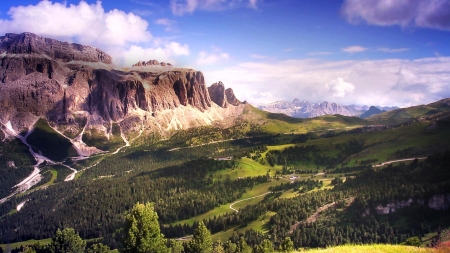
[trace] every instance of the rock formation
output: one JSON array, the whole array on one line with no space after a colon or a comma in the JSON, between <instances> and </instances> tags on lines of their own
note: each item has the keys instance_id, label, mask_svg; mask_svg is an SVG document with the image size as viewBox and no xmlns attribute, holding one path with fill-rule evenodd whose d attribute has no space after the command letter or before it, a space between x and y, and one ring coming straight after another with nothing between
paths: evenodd
<instances>
[{"instance_id":1,"label":"rock formation","mask_svg":"<svg viewBox=\"0 0 450 253\"><path fill-rule=\"evenodd\" d=\"M235 96L233 90L229 88L225 90L225 88L224 84L220 81L217 83L215 83L208 87L208 91L210 95L212 101L221 107L226 108L230 105L237 106L238 106L243 103L239 101Z\"/></svg>"},{"instance_id":2,"label":"rock formation","mask_svg":"<svg viewBox=\"0 0 450 253\"><path fill-rule=\"evenodd\" d=\"M38 36L30 33L8 34L0 38L0 122L5 126L9 121L16 132L29 131L38 117L46 118L53 127L68 136L76 136L86 125L88 130L94 128L108 135L111 130L111 122L120 122L122 128L125 132L140 129L144 126L150 130L166 130L208 124L215 120L221 120L225 114L231 116L231 112L211 111L213 106L202 72L190 69L167 68L170 64L160 63L155 60L139 63L135 66L146 68L132 68L128 71L113 66L109 55L96 48L63 42ZM235 105L237 100L230 91L231 104ZM158 65L158 70L145 67Z\"/></svg>"},{"instance_id":3,"label":"rock formation","mask_svg":"<svg viewBox=\"0 0 450 253\"><path fill-rule=\"evenodd\" d=\"M163 66L172 67L173 65L169 63L161 62L156 61L158 60L150 60L146 62L144 61L140 61L137 63L132 65L132 67L139 67L156 66Z\"/></svg>"}]
</instances>

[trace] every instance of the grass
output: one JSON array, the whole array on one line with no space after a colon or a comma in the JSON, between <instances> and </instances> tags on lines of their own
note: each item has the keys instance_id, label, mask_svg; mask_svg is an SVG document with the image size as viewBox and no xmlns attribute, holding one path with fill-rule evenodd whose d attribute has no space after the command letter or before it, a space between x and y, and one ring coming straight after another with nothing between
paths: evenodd
<instances>
[{"instance_id":1,"label":"grass","mask_svg":"<svg viewBox=\"0 0 450 253\"><path fill-rule=\"evenodd\" d=\"M325 249L314 249L303 251L295 251L297 252L320 253L358 253L362 252L367 253L407 253L430 252L437 252L433 249L427 248L422 248L411 246L394 245L384 244L374 244L372 245L345 245L332 247Z\"/></svg>"},{"instance_id":2,"label":"grass","mask_svg":"<svg viewBox=\"0 0 450 253\"><path fill-rule=\"evenodd\" d=\"M263 165L249 158L243 157L243 158L235 160L238 164L238 167L234 169L230 169L218 171L213 174L214 178L219 179L229 175L231 180L237 179L241 177L253 177L257 176L266 175L269 170L270 175L273 176L275 175L275 172L281 170L280 166L275 167L271 167L266 165Z\"/></svg>"},{"instance_id":3,"label":"grass","mask_svg":"<svg viewBox=\"0 0 450 253\"><path fill-rule=\"evenodd\" d=\"M51 128L47 121L43 119L40 119L36 122L34 130L27 138L27 142L34 147L41 151L43 155L55 161L62 161L66 158L70 156L76 156L78 155L76 151L73 147L70 141Z\"/></svg>"},{"instance_id":4,"label":"grass","mask_svg":"<svg viewBox=\"0 0 450 253\"><path fill-rule=\"evenodd\" d=\"M32 245L38 242L39 242L42 244L47 244L51 242L51 238L45 238L47 239L37 240L30 240L8 244L0 244L0 247L6 252L8 252L13 249L18 248L21 246L27 246Z\"/></svg>"},{"instance_id":5,"label":"grass","mask_svg":"<svg viewBox=\"0 0 450 253\"><path fill-rule=\"evenodd\" d=\"M226 204L222 205L213 209L206 213L196 216L192 218L176 222L175 224L187 224L192 225L195 221L199 222L207 219L227 213L234 212L230 207L231 202ZM260 184L253 187L253 189L249 190L245 193L244 193L242 197L237 200L236 201L260 195L265 193L269 191L268 189L270 186L277 185L282 183L281 179L280 181L276 181ZM246 206L252 204L259 202L263 197L262 195L261 197L252 199L247 201L242 201L232 207L238 209Z\"/></svg>"}]
</instances>

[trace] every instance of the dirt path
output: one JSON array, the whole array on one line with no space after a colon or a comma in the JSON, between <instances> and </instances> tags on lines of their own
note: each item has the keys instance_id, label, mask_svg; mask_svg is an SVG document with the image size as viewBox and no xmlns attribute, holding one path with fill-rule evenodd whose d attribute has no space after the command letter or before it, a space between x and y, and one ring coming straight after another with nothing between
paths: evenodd
<instances>
[{"instance_id":1,"label":"dirt path","mask_svg":"<svg viewBox=\"0 0 450 253\"><path fill-rule=\"evenodd\" d=\"M252 199L257 198L271 193L273 192L266 192L266 193L256 196L240 200L236 201L231 204L230 205L229 207L236 212L238 212L238 210L232 207L233 205L243 201Z\"/></svg>"},{"instance_id":2,"label":"dirt path","mask_svg":"<svg viewBox=\"0 0 450 253\"><path fill-rule=\"evenodd\" d=\"M405 159L395 160L384 162L380 164L376 165L371 166L373 167L379 167L393 163L407 161L411 161L416 159L421 160L428 158L426 157L422 157L420 158L409 158Z\"/></svg>"},{"instance_id":3,"label":"dirt path","mask_svg":"<svg viewBox=\"0 0 450 253\"><path fill-rule=\"evenodd\" d=\"M332 202L321 207L314 213L310 216L304 221L300 221L291 226L289 233L291 233L301 224L306 223L310 223L315 222L318 218L320 213L336 205L336 202ZM346 206L348 206L353 202L355 198L354 197L350 197L352 198L346 199L347 203Z\"/></svg>"}]
</instances>

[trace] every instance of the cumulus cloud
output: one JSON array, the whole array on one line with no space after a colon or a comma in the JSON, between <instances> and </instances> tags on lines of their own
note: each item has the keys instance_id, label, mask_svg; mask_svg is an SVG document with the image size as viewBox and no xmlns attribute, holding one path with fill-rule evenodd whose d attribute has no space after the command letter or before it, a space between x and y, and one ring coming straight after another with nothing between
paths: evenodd
<instances>
[{"instance_id":1,"label":"cumulus cloud","mask_svg":"<svg viewBox=\"0 0 450 253\"><path fill-rule=\"evenodd\" d=\"M206 11L217 11L240 7L246 2L249 8L257 9L257 0L171 0L170 3L171 9L173 14L181 16L187 13L192 13L198 9Z\"/></svg>"},{"instance_id":2,"label":"cumulus cloud","mask_svg":"<svg viewBox=\"0 0 450 253\"><path fill-rule=\"evenodd\" d=\"M314 102L330 101L347 104L386 105L407 106L427 103L450 96L450 71L448 67L450 63L450 57L442 57L438 58L428 58L413 60L394 59L376 60L360 60L330 61L314 59L262 62L248 62L216 71L204 71L206 83L212 83L220 80L228 87L232 87L237 97L242 100L246 100L254 104L271 102L279 100L291 101L295 98L308 100Z\"/></svg>"},{"instance_id":3,"label":"cumulus cloud","mask_svg":"<svg viewBox=\"0 0 450 253\"><path fill-rule=\"evenodd\" d=\"M34 5L11 7L8 13L9 19L0 19L0 34L11 33L31 32L41 36L93 46L100 48L110 54L113 58L116 64L123 64L130 60L123 57L128 54L123 51L134 51L137 44L148 52L154 51L159 53L154 56L149 55L149 59L153 59L159 56L165 59L178 55L185 55L188 51L188 47L171 41L164 41L163 45L158 44L161 40L153 36L148 29L148 22L140 17L132 13L127 13L117 9L106 12L103 8L100 0L93 4L89 4L84 1L80 1L79 4L72 4L53 2L44 0ZM166 56L161 54L166 52Z\"/></svg>"},{"instance_id":4,"label":"cumulus cloud","mask_svg":"<svg viewBox=\"0 0 450 253\"><path fill-rule=\"evenodd\" d=\"M350 23L357 23L361 21L365 21L369 24L385 26L392 25L398 25L402 27L414 26L438 29L443 30L450 30L450 0L366 0L362 1L358 0L346 0L343 5L341 11Z\"/></svg>"},{"instance_id":5,"label":"cumulus cloud","mask_svg":"<svg viewBox=\"0 0 450 253\"><path fill-rule=\"evenodd\" d=\"M355 87L353 84L345 82L344 81L342 78L338 77L337 79L333 80L325 85L333 94L334 97L344 97L345 95L354 91Z\"/></svg>"},{"instance_id":6,"label":"cumulus cloud","mask_svg":"<svg viewBox=\"0 0 450 253\"><path fill-rule=\"evenodd\" d=\"M139 46L133 45L127 50L122 53L123 59L125 59L124 65L129 66L139 61L146 61L150 59L158 59L159 61L166 62L174 64L173 58L171 57L176 56L189 55L189 47L186 45L182 45L176 42L172 42L164 46L155 48L144 48Z\"/></svg>"},{"instance_id":7,"label":"cumulus cloud","mask_svg":"<svg viewBox=\"0 0 450 253\"><path fill-rule=\"evenodd\" d=\"M176 21L164 18L162 18L155 21L155 23L159 25L165 26L165 30L168 31L177 31L178 29L176 27L177 22Z\"/></svg>"},{"instance_id":8,"label":"cumulus cloud","mask_svg":"<svg viewBox=\"0 0 450 253\"><path fill-rule=\"evenodd\" d=\"M349 53L358 53L363 52L368 50L369 49L361 46L350 46L348 47L340 49L344 52Z\"/></svg>"},{"instance_id":9,"label":"cumulus cloud","mask_svg":"<svg viewBox=\"0 0 450 253\"><path fill-rule=\"evenodd\" d=\"M217 63L221 61L229 59L229 54L222 52L217 52L209 53L205 51L201 51L199 54L199 56L196 62L199 65L209 65Z\"/></svg>"}]
</instances>

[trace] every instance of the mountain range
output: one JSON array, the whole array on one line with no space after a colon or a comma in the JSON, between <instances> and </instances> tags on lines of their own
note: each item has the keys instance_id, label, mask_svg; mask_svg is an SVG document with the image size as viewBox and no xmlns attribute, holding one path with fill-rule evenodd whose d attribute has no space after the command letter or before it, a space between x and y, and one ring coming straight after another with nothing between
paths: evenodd
<instances>
[{"instance_id":1,"label":"mountain range","mask_svg":"<svg viewBox=\"0 0 450 253\"><path fill-rule=\"evenodd\" d=\"M337 114L345 116L355 116L359 117L361 115L365 112L369 110L369 106L365 105L341 105L336 103L324 101L323 103L312 103L308 101L304 100L295 99L291 102L283 101L272 102L274 103L262 104L256 105L257 108L266 111L274 113L282 113L292 117L301 118L312 118L324 115L332 115ZM380 107L382 106L377 106L377 109L389 111L399 108L394 106L390 107L388 106Z\"/></svg>"}]
</instances>

